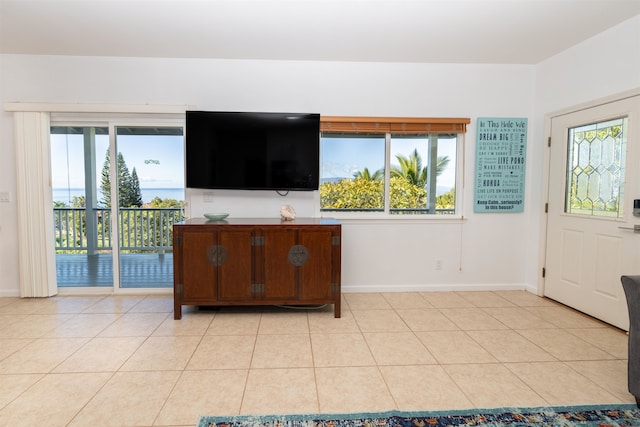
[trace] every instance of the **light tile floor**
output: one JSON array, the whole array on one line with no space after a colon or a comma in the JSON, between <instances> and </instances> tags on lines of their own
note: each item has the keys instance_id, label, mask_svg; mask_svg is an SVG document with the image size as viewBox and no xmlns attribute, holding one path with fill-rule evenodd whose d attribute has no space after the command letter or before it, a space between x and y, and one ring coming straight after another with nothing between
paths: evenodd
<instances>
[{"instance_id":1,"label":"light tile floor","mask_svg":"<svg viewBox=\"0 0 640 427\"><path fill-rule=\"evenodd\" d=\"M627 335L623 332L549 300L525 292L507 291L503 292L460 292L343 294L342 318L334 319L332 306L310 310L268 307L201 310L184 306L182 320L173 320L171 296L56 297L45 299L0 298L0 426L195 426L199 415L368 412L393 409L428 410L486 407L592 404L616 402L635 403L627 388Z\"/></svg>"}]
</instances>

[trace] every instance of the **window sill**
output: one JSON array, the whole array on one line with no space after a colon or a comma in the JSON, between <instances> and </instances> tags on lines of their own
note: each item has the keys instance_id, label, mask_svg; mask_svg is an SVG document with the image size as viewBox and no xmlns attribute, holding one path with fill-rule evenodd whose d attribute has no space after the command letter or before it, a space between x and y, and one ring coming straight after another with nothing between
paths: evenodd
<instances>
[{"instance_id":1,"label":"window sill","mask_svg":"<svg viewBox=\"0 0 640 427\"><path fill-rule=\"evenodd\" d=\"M374 213L356 212L345 213L339 212L321 212L321 218L330 218L338 220L343 223L353 223L374 224L378 223L391 224L423 224L462 223L467 219L462 215L395 215L378 212Z\"/></svg>"}]
</instances>

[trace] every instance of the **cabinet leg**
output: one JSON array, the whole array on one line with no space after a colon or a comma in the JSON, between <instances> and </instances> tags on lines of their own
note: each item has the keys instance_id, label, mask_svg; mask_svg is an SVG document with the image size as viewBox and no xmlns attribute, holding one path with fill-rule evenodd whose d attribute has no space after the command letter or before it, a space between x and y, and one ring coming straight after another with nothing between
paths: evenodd
<instances>
[{"instance_id":1,"label":"cabinet leg","mask_svg":"<svg viewBox=\"0 0 640 427\"><path fill-rule=\"evenodd\" d=\"M182 316L182 306L180 305L175 305L174 308L174 320L180 320Z\"/></svg>"},{"instance_id":2,"label":"cabinet leg","mask_svg":"<svg viewBox=\"0 0 640 427\"><path fill-rule=\"evenodd\" d=\"M340 300L339 300L334 303L334 318L340 318L341 316L341 307Z\"/></svg>"}]
</instances>

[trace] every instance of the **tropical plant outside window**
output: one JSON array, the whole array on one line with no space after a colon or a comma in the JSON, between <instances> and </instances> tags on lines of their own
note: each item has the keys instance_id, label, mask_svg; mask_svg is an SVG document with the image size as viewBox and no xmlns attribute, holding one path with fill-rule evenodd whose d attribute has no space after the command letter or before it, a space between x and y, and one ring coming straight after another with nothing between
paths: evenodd
<instances>
[{"instance_id":1,"label":"tropical plant outside window","mask_svg":"<svg viewBox=\"0 0 640 427\"><path fill-rule=\"evenodd\" d=\"M458 139L457 133L432 133L396 134L391 132L364 135L358 134L323 132L321 136L321 181L320 188L321 210L326 211L361 212L387 212L391 214L455 214L456 159Z\"/></svg>"},{"instance_id":2,"label":"tropical plant outside window","mask_svg":"<svg viewBox=\"0 0 640 427\"><path fill-rule=\"evenodd\" d=\"M566 213L602 217L621 218L623 214L623 208L626 142L627 126L627 117L584 125L569 129L568 139L567 184L565 204Z\"/></svg>"}]
</instances>

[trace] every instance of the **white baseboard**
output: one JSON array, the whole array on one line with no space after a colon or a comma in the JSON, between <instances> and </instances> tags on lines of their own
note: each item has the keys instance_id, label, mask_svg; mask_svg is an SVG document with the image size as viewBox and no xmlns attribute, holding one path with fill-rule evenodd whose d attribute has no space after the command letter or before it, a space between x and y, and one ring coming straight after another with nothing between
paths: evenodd
<instances>
[{"instance_id":1,"label":"white baseboard","mask_svg":"<svg viewBox=\"0 0 640 427\"><path fill-rule=\"evenodd\" d=\"M429 284L407 285L342 285L341 289L342 293L371 293L394 292L431 292L454 291L494 291L517 290L525 290L537 295L537 290L525 283L506 283L504 284Z\"/></svg>"},{"instance_id":2,"label":"white baseboard","mask_svg":"<svg viewBox=\"0 0 640 427\"><path fill-rule=\"evenodd\" d=\"M341 287L342 293L366 293L401 292L432 292L455 291L494 291L517 290L524 290L539 296L536 288L524 283L506 284L430 284L408 285L344 285ZM59 288L59 295L114 295L114 292L107 292L103 289L95 288L83 288L80 290L77 288ZM19 297L19 290L0 290L0 298L5 297ZM152 293L158 293L162 294L171 293L172 289ZM131 294L128 292L119 292L120 295L127 294Z\"/></svg>"},{"instance_id":3,"label":"white baseboard","mask_svg":"<svg viewBox=\"0 0 640 427\"><path fill-rule=\"evenodd\" d=\"M0 298L5 297L19 297L19 290L0 290Z\"/></svg>"}]
</instances>

